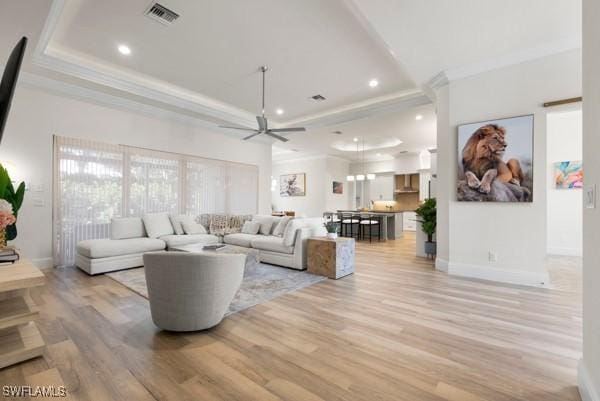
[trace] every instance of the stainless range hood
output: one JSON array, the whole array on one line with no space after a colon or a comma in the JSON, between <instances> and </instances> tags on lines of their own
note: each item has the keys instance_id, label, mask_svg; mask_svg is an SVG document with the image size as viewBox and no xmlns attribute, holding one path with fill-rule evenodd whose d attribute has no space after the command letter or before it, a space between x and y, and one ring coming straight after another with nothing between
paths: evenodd
<instances>
[{"instance_id":1,"label":"stainless range hood","mask_svg":"<svg viewBox=\"0 0 600 401\"><path fill-rule=\"evenodd\" d=\"M418 193L419 191L418 189L412 188L411 183L411 175L409 174L404 174L404 186L401 188L394 191L396 193Z\"/></svg>"}]
</instances>

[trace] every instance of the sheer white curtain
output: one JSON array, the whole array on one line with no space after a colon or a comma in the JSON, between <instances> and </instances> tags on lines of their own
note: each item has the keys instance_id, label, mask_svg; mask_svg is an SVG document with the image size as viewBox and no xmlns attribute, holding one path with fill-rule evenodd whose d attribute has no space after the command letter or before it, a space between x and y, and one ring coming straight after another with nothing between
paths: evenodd
<instances>
[{"instance_id":1,"label":"sheer white curtain","mask_svg":"<svg viewBox=\"0 0 600 401\"><path fill-rule=\"evenodd\" d=\"M227 196L226 191L226 166L224 162L209 160L189 159L185 161L186 169L186 206L185 213L191 215L198 215L204 213L226 213L227 208L226 201Z\"/></svg>"},{"instance_id":2,"label":"sheer white curtain","mask_svg":"<svg viewBox=\"0 0 600 401\"><path fill-rule=\"evenodd\" d=\"M180 162L181 156L174 154L135 148L125 147L129 170L128 179L128 216L141 216L146 213L161 212L178 213L180 209L179 199L180 189Z\"/></svg>"},{"instance_id":3,"label":"sheer white curtain","mask_svg":"<svg viewBox=\"0 0 600 401\"><path fill-rule=\"evenodd\" d=\"M211 213L252 214L258 211L258 166L208 159L185 155L55 136L54 145L54 242L55 265L73 265L76 245L80 240L110 237L110 221L112 217L125 216L142 216L146 213L159 212L194 214Z\"/></svg>"},{"instance_id":4,"label":"sheer white curtain","mask_svg":"<svg viewBox=\"0 0 600 401\"><path fill-rule=\"evenodd\" d=\"M228 194L228 213L235 214L249 214L256 213L258 206L258 167L254 166L249 166L241 164L230 163L227 168L227 185L228 191L225 192Z\"/></svg>"},{"instance_id":5,"label":"sheer white curtain","mask_svg":"<svg viewBox=\"0 0 600 401\"><path fill-rule=\"evenodd\" d=\"M71 138L55 137L54 141L55 163L53 200L54 214L54 257L56 265L72 265L74 261L75 246L80 240L109 237L110 221L112 217L121 216L123 209L123 153L119 146Z\"/></svg>"}]
</instances>

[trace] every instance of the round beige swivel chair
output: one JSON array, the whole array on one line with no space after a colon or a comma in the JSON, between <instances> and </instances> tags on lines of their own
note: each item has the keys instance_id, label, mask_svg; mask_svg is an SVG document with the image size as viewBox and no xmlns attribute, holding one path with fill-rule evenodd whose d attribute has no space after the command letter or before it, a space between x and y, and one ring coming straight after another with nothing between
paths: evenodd
<instances>
[{"instance_id":1,"label":"round beige swivel chair","mask_svg":"<svg viewBox=\"0 0 600 401\"><path fill-rule=\"evenodd\" d=\"M163 329L173 331L193 331L207 329L220 323L240 286L243 278L245 262L245 255L235 254L171 252L156 252L143 254L148 294L152 318L155 325Z\"/></svg>"}]
</instances>

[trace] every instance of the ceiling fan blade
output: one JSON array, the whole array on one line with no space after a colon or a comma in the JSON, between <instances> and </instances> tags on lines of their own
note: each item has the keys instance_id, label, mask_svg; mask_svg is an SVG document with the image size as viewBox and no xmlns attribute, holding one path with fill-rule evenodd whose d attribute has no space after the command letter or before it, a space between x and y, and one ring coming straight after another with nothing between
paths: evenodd
<instances>
[{"instance_id":1,"label":"ceiling fan blade","mask_svg":"<svg viewBox=\"0 0 600 401\"><path fill-rule=\"evenodd\" d=\"M279 135L273 134L271 130L269 130L264 133L269 136L270 136L279 140L283 142L285 142L289 141L289 139Z\"/></svg>"},{"instance_id":2,"label":"ceiling fan blade","mask_svg":"<svg viewBox=\"0 0 600 401\"><path fill-rule=\"evenodd\" d=\"M231 129L246 131L252 132L256 132L258 130L248 128L236 127L231 126L227 126L219 125L220 128Z\"/></svg>"},{"instance_id":3,"label":"ceiling fan blade","mask_svg":"<svg viewBox=\"0 0 600 401\"><path fill-rule=\"evenodd\" d=\"M267 129L267 119L264 117L260 116L256 116L260 132L261 131L263 131Z\"/></svg>"},{"instance_id":4,"label":"ceiling fan blade","mask_svg":"<svg viewBox=\"0 0 600 401\"><path fill-rule=\"evenodd\" d=\"M306 130L306 128L302 127L298 127L296 128L287 128L271 129L268 131L277 132L305 132Z\"/></svg>"},{"instance_id":5,"label":"ceiling fan blade","mask_svg":"<svg viewBox=\"0 0 600 401\"><path fill-rule=\"evenodd\" d=\"M244 140L248 140L256 136L261 134L263 132L257 131L256 132L242 139Z\"/></svg>"}]
</instances>

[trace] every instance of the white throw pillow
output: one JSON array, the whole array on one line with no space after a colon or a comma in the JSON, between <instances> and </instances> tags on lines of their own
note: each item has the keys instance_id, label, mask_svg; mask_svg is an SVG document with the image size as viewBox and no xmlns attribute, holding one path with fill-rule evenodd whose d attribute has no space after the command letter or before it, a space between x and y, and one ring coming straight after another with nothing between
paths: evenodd
<instances>
[{"instance_id":1,"label":"white throw pillow","mask_svg":"<svg viewBox=\"0 0 600 401\"><path fill-rule=\"evenodd\" d=\"M186 215L170 215L169 217L174 229L176 235L183 235L185 232L183 228L183 223L194 224L196 223L196 219L194 216Z\"/></svg>"},{"instance_id":2,"label":"white throw pillow","mask_svg":"<svg viewBox=\"0 0 600 401\"><path fill-rule=\"evenodd\" d=\"M270 235L274 235L274 232L279 222L281 221L282 217L278 216L273 216L271 217L272 225L270 231Z\"/></svg>"},{"instance_id":3,"label":"white throw pillow","mask_svg":"<svg viewBox=\"0 0 600 401\"><path fill-rule=\"evenodd\" d=\"M171 223L173 227L174 231L176 235L181 235L184 233L183 230L180 219L181 215L176 215L170 214L169 217Z\"/></svg>"},{"instance_id":4,"label":"white throw pillow","mask_svg":"<svg viewBox=\"0 0 600 401\"><path fill-rule=\"evenodd\" d=\"M260 216L258 215L253 217L252 221L260 223L260 227L259 234L264 235L270 235L272 226L273 226L273 220L272 216Z\"/></svg>"},{"instance_id":5,"label":"white throw pillow","mask_svg":"<svg viewBox=\"0 0 600 401\"><path fill-rule=\"evenodd\" d=\"M289 246L293 246L295 242L295 236L298 229L302 228L304 223L303 219L292 219L287 225L284 231L283 237L283 241L284 245Z\"/></svg>"},{"instance_id":6,"label":"white throw pillow","mask_svg":"<svg viewBox=\"0 0 600 401\"><path fill-rule=\"evenodd\" d=\"M241 233L246 234L254 235L258 234L259 231L261 227L261 223L253 221L246 221L242 227L241 232Z\"/></svg>"},{"instance_id":7,"label":"white throw pillow","mask_svg":"<svg viewBox=\"0 0 600 401\"><path fill-rule=\"evenodd\" d=\"M288 224L293 218L294 217L289 216L285 216L280 218L278 222L273 231L273 235L279 237L283 237L286 228Z\"/></svg>"},{"instance_id":8,"label":"white throw pillow","mask_svg":"<svg viewBox=\"0 0 600 401\"><path fill-rule=\"evenodd\" d=\"M192 218L192 221L186 220L188 221L183 221L181 222L183 230L186 235L207 234L207 232L204 226L198 223L196 223Z\"/></svg>"},{"instance_id":9,"label":"white throw pillow","mask_svg":"<svg viewBox=\"0 0 600 401\"><path fill-rule=\"evenodd\" d=\"M125 239L145 237L146 233L144 227L144 225L141 218L137 217L128 217L126 218L115 218L111 219L111 239L117 240L120 239Z\"/></svg>"},{"instance_id":10,"label":"white throw pillow","mask_svg":"<svg viewBox=\"0 0 600 401\"><path fill-rule=\"evenodd\" d=\"M153 213L144 215L143 219L144 225L149 238L158 238L162 236L174 234L174 229L170 221L168 213Z\"/></svg>"}]
</instances>

